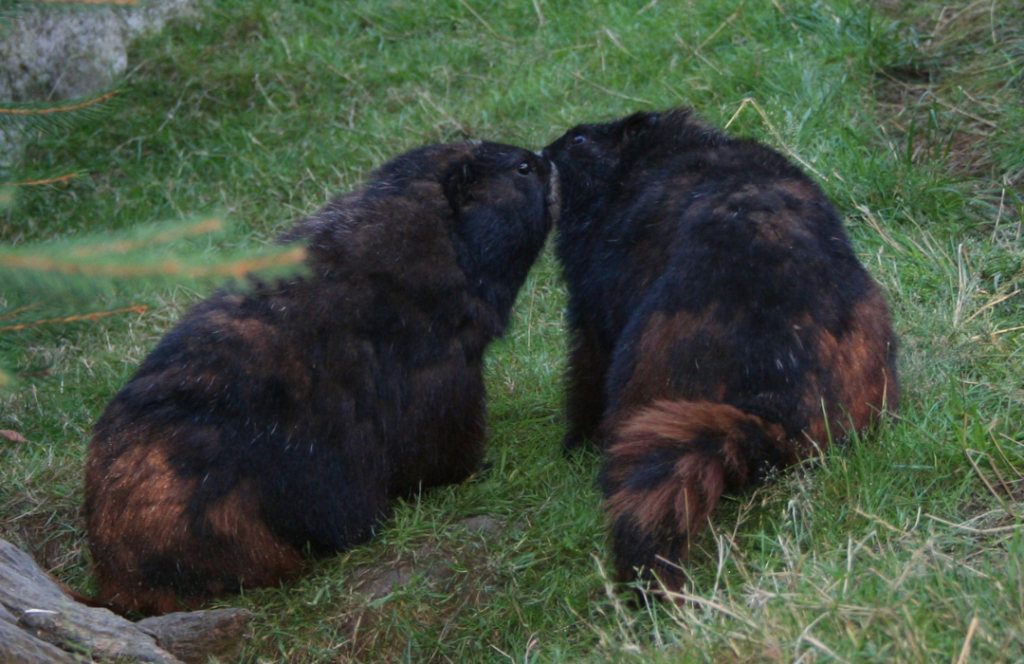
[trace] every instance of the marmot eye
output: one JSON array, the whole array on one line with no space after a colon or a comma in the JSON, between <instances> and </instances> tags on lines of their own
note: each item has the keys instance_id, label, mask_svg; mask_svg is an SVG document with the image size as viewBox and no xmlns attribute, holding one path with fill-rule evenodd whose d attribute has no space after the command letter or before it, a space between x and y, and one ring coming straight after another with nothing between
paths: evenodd
<instances>
[{"instance_id":1,"label":"marmot eye","mask_svg":"<svg viewBox=\"0 0 1024 664\"><path fill-rule=\"evenodd\" d=\"M571 139L571 145L580 145L587 141L586 137L582 134L575 134Z\"/></svg>"},{"instance_id":2,"label":"marmot eye","mask_svg":"<svg viewBox=\"0 0 1024 664\"><path fill-rule=\"evenodd\" d=\"M517 165L517 172L521 175L525 176L530 174L532 171L532 167L528 162L524 161Z\"/></svg>"}]
</instances>

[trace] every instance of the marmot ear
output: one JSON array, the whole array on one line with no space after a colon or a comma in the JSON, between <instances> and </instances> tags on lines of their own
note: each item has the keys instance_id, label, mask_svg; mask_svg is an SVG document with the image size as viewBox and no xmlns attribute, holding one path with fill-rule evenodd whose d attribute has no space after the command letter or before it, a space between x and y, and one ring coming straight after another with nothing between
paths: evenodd
<instances>
[{"instance_id":1,"label":"marmot ear","mask_svg":"<svg viewBox=\"0 0 1024 664\"><path fill-rule=\"evenodd\" d=\"M450 165L441 177L441 183L444 194L453 209L458 211L464 199L466 191L475 178L475 174L471 166L467 161L461 160Z\"/></svg>"},{"instance_id":2,"label":"marmot ear","mask_svg":"<svg viewBox=\"0 0 1024 664\"><path fill-rule=\"evenodd\" d=\"M623 137L628 140L639 135L648 129L657 126L661 113L645 112L637 112L625 119L623 126Z\"/></svg>"}]
</instances>

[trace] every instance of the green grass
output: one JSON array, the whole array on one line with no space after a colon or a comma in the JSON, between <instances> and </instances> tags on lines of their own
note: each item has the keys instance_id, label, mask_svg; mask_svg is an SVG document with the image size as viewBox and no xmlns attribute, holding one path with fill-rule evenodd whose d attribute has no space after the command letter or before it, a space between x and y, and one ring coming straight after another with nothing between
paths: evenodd
<instances>
[{"instance_id":1,"label":"green grass","mask_svg":"<svg viewBox=\"0 0 1024 664\"><path fill-rule=\"evenodd\" d=\"M452 0L352 1L223 0L132 49L123 102L108 116L35 141L18 179L75 170L89 174L66 185L22 189L16 209L0 212L0 242L20 246L222 211L237 224L236 232L203 249L209 253L254 249L395 154L420 144L474 137L540 147L577 122L607 119L643 108L691 104L710 122L775 146L812 169L844 215L861 257L888 293L901 338L902 409L899 420L754 494L729 498L693 558L690 604L636 609L605 588L606 548L595 478L598 455L560 456L563 288L552 256L545 254L521 292L511 332L489 352L491 469L474 480L401 505L376 541L315 565L299 582L230 600L258 614L244 662L1024 662L1024 329L1024 197L1024 1L948 3L925 1L627 2ZM17 391L0 395L0 428L21 431L29 443L0 442L0 537L11 539L76 588L92 589L80 515L82 470L89 427L155 341L202 292L120 286L100 302L147 301L148 313L0 334L0 361L24 375ZM404 563L420 571L410 585L369 602L351 588L370 571ZM505 527L488 537L457 527L474 515L492 515ZM0 316L18 300L0 286Z\"/></svg>"}]
</instances>

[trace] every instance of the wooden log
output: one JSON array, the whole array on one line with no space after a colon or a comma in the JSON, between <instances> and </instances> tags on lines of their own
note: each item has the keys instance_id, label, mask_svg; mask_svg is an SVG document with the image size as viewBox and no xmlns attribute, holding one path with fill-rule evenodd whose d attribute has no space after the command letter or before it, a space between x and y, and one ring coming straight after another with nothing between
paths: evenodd
<instances>
[{"instance_id":1,"label":"wooden log","mask_svg":"<svg viewBox=\"0 0 1024 664\"><path fill-rule=\"evenodd\" d=\"M216 656L221 662L237 659L242 643L241 637L253 615L244 609L218 609L213 610L174 613L145 619L136 623L136 627L153 636L159 646L187 664L204 664L210 656Z\"/></svg>"},{"instance_id":2,"label":"wooden log","mask_svg":"<svg viewBox=\"0 0 1024 664\"><path fill-rule=\"evenodd\" d=\"M0 617L0 662L6 663L31 664L77 664L88 660L77 659L70 654L52 645L34 638L29 634L18 627L15 621L9 621Z\"/></svg>"},{"instance_id":3,"label":"wooden log","mask_svg":"<svg viewBox=\"0 0 1024 664\"><path fill-rule=\"evenodd\" d=\"M134 661L146 664L175 664L204 662L210 654L225 659L235 655L251 614L241 608L174 614L133 623L105 609L88 607L76 602L27 555L6 541L0 539L0 662L53 663L81 662Z\"/></svg>"}]
</instances>

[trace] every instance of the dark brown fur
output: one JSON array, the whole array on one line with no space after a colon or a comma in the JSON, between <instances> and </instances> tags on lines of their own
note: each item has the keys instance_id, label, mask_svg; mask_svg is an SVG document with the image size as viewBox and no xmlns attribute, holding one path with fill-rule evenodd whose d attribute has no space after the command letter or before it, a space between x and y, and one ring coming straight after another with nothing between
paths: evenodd
<instances>
[{"instance_id":1,"label":"dark brown fur","mask_svg":"<svg viewBox=\"0 0 1024 664\"><path fill-rule=\"evenodd\" d=\"M86 519L100 601L120 611L156 613L200 605L224 593L274 584L300 570L306 553L330 553L367 539L387 515L389 501L436 485L462 481L479 467L484 445L484 390L481 367L485 345L505 328L512 302L550 227L553 190L550 164L527 151L490 142L426 147L401 156L376 171L365 188L338 199L291 231L284 240L307 239L309 275L241 293L221 292L196 306L165 336L97 422L86 469Z\"/></svg>"},{"instance_id":2,"label":"dark brown fur","mask_svg":"<svg viewBox=\"0 0 1024 664\"><path fill-rule=\"evenodd\" d=\"M884 297L857 259L830 202L809 178L775 151L753 142L733 139L698 122L686 108L661 113L639 113L611 123L576 127L543 151L559 168L564 199L556 246L569 289L570 352L567 387L568 449L596 438L604 449L602 484L611 525L617 577L624 582L656 575L669 590L678 589L684 578L681 568L694 534L713 511L723 493L754 487L771 472L822 453L831 442L866 428L897 404L895 341Z\"/></svg>"}]
</instances>

